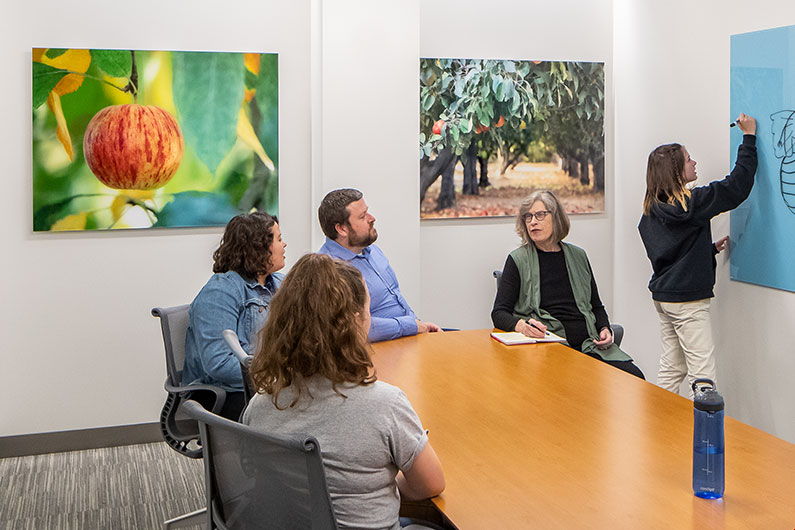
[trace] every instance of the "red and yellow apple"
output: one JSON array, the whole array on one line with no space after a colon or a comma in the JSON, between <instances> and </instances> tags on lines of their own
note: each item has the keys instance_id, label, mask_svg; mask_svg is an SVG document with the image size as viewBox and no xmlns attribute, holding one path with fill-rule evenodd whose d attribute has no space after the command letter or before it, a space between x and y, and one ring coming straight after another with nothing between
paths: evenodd
<instances>
[{"instance_id":1,"label":"red and yellow apple","mask_svg":"<svg viewBox=\"0 0 795 530\"><path fill-rule=\"evenodd\" d=\"M115 189L128 189L149 190L164 186L176 173L184 152L184 139L175 118L160 107L134 104L104 107L89 121L83 140L84 156L90 169L102 184Z\"/></svg>"}]
</instances>

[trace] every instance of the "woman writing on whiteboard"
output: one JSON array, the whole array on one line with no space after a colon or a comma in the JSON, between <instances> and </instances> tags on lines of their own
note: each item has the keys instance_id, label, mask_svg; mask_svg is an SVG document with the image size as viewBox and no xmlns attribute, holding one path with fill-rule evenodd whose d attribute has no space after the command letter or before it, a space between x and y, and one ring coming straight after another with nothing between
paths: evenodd
<instances>
[{"instance_id":1,"label":"woman writing on whiteboard","mask_svg":"<svg viewBox=\"0 0 795 530\"><path fill-rule=\"evenodd\" d=\"M516 220L516 230L522 242L521 246L510 253L505 263L491 315L494 326L503 330L520 332L530 337L542 338L547 330L565 337L569 346L586 354L643 379L643 373L614 342L607 314L601 301L591 267L585 251L577 246L562 241L569 232L570 222L561 204L551 191L536 191L523 201Z\"/></svg>"},{"instance_id":2,"label":"woman writing on whiteboard","mask_svg":"<svg viewBox=\"0 0 795 530\"><path fill-rule=\"evenodd\" d=\"M757 163L755 140L756 120L741 113L736 123L744 134L734 169L727 177L704 186L689 189L688 185L696 180L696 164L684 146L674 143L659 146L649 154L647 172L647 188L643 205L643 213L638 228L653 270L649 286L659 318L663 348L658 375L658 385L675 393L686 376L691 384L697 377L715 380L716 374L709 311L715 281L716 255L726 247L728 236L712 243L710 219L737 207L748 197L753 186Z\"/></svg>"}]
</instances>

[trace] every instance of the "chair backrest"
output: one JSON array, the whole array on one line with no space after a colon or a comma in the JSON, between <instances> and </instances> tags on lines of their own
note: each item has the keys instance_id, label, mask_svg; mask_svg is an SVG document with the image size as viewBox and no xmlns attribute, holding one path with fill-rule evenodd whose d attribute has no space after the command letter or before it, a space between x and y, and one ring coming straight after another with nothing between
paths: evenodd
<instances>
[{"instance_id":1,"label":"chair backrest","mask_svg":"<svg viewBox=\"0 0 795 530\"><path fill-rule=\"evenodd\" d=\"M207 411L197 403L189 400L183 405L187 414L198 421L204 450L205 482L209 518L207 527L232 530L256 528L289 529L336 530L337 526L327 486L319 444L313 437L305 436L280 437L255 431L251 427L230 421Z\"/></svg>"},{"instance_id":2,"label":"chair backrest","mask_svg":"<svg viewBox=\"0 0 795 530\"><path fill-rule=\"evenodd\" d=\"M165 349L167 374L172 386L180 386L185 359L185 344L186 334L189 323L189 304L164 308L158 307L152 309L152 315L160 318L161 328Z\"/></svg>"},{"instance_id":3,"label":"chair backrest","mask_svg":"<svg viewBox=\"0 0 795 530\"><path fill-rule=\"evenodd\" d=\"M613 339L615 344L620 347L624 334L624 328L621 324L613 323L612 322L611 327L613 335Z\"/></svg>"},{"instance_id":4,"label":"chair backrest","mask_svg":"<svg viewBox=\"0 0 795 530\"><path fill-rule=\"evenodd\" d=\"M494 270L492 274L496 281L497 287L498 290L500 285L502 275L502 271L500 270Z\"/></svg>"}]
</instances>

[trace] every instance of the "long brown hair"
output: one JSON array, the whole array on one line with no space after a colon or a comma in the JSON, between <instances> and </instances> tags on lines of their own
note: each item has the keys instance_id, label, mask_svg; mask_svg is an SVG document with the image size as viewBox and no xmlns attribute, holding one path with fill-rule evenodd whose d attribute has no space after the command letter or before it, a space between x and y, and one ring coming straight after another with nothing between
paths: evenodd
<instances>
[{"instance_id":1,"label":"long brown hair","mask_svg":"<svg viewBox=\"0 0 795 530\"><path fill-rule=\"evenodd\" d=\"M250 368L251 378L259 393L270 394L276 406L279 392L295 384L296 393L290 407L296 404L305 388L305 379L318 375L330 380L335 391L339 393L337 385L343 383L366 385L375 381L366 330L362 325L362 312L366 310L367 291L361 273L350 264L319 254L308 254L300 258L287 275L272 300L268 319L261 333L259 346Z\"/></svg>"},{"instance_id":2,"label":"long brown hair","mask_svg":"<svg viewBox=\"0 0 795 530\"><path fill-rule=\"evenodd\" d=\"M674 143L659 146L650 153L647 166L647 188L643 205L643 215L649 215L653 205L662 202L673 205L678 202L686 212L687 208L686 199L690 196L690 192L686 187L684 172L685 157L681 144Z\"/></svg>"},{"instance_id":3,"label":"long brown hair","mask_svg":"<svg viewBox=\"0 0 795 530\"><path fill-rule=\"evenodd\" d=\"M279 221L276 217L263 212L254 212L247 214L240 214L231 219L226 226L220 245L213 255L213 273L220 273L234 271L248 279L257 279L258 275L270 273L271 246L273 242L273 227Z\"/></svg>"}]
</instances>

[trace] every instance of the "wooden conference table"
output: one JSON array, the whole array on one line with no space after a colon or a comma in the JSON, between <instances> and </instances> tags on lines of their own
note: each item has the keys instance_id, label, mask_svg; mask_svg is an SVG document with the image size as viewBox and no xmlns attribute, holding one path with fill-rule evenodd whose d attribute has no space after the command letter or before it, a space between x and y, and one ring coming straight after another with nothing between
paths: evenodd
<instances>
[{"instance_id":1,"label":"wooden conference table","mask_svg":"<svg viewBox=\"0 0 795 530\"><path fill-rule=\"evenodd\" d=\"M470 330L407 337L373 345L378 378L403 388L419 415L444 466L447 488L433 503L461 530L538 528L595 529L795 529L795 445L728 417L725 422L726 452L726 491L723 500L706 500L694 497L691 486L693 403L559 344L505 346L490 338L488 330Z\"/></svg>"}]
</instances>

